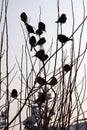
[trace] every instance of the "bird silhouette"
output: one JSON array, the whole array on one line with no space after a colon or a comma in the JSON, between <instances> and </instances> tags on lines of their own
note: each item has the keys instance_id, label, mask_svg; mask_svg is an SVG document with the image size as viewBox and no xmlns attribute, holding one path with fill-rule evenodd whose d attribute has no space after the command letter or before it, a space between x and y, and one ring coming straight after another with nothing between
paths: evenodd
<instances>
[{"instance_id":1,"label":"bird silhouette","mask_svg":"<svg viewBox=\"0 0 87 130\"><path fill-rule=\"evenodd\" d=\"M11 93L11 97L16 98L18 95L18 93L16 89L13 89Z\"/></svg>"},{"instance_id":2,"label":"bird silhouette","mask_svg":"<svg viewBox=\"0 0 87 130\"><path fill-rule=\"evenodd\" d=\"M32 48L35 47L36 41L36 40L35 36L31 36L29 40L29 42L31 46L31 50L32 52Z\"/></svg>"},{"instance_id":3,"label":"bird silhouette","mask_svg":"<svg viewBox=\"0 0 87 130\"><path fill-rule=\"evenodd\" d=\"M39 104L37 105L42 105L42 103L44 103L46 99L45 96L44 92L43 94L42 92L37 99L36 98L35 103Z\"/></svg>"},{"instance_id":4,"label":"bird silhouette","mask_svg":"<svg viewBox=\"0 0 87 130\"><path fill-rule=\"evenodd\" d=\"M40 84L40 85L44 85L47 84L46 80L43 78L39 76L36 78L36 82Z\"/></svg>"},{"instance_id":5,"label":"bird silhouette","mask_svg":"<svg viewBox=\"0 0 87 130\"><path fill-rule=\"evenodd\" d=\"M43 62L46 60L47 60L48 56L48 55L44 53L46 52L42 49L38 51L37 51L35 55L33 56L35 56Z\"/></svg>"},{"instance_id":6,"label":"bird silhouette","mask_svg":"<svg viewBox=\"0 0 87 130\"><path fill-rule=\"evenodd\" d=\"M57 83L57 79L53 76L50 82L49 81L49 85L55 86Z\"/></svg>"},{"instance_id":7,"label":"bird silhouette","mask_svg":"<svg viewBox=\"0 0 87 130\"><path fill-rule=\"evenodd\" d=\"M41 38L40 38L36 45L38 45L42 46L46 41L47 40L43 37Z\"/></svg>"},{"instance_id":8,"label":"bird silhouette","mask_svg":"<svg viewBox=\"0 0 87 130\"><path fill-rule=\"evenodd\" d=\"M65 23L67 19L66 14L63 13L59 18L58 21L55 22L58 23L58 22L62 24L64 24Z\"/></svg>"},{"instance_id":9,"label":"bird silhouette","mask_svg":"<svg viewBox=\"0 0 87 130\"><path fill-rule=\"evenodd\" d=\"M26 27L29 34L32 33L34 33L34 30L32 26L26 23Z\"/></svg>"},{"instance_id":10,"label":"bird silhouette","mask_svg":"<svg viewBox=\"0 0 87 130\"><path fill-rule=\"evenodd\" d=\"M66 63L63 67L63 71L67 72L71 70L71 66L67 64Z\"/></svg>"},{"instance_id":11,"label":"bird silhouette","mask_svg":"<svg viewBox=\"0 0 87 130\"><path fill-rule=\"evenodd\" d=\"M70 40L73 40L64 35L60 34L58 35L58 39L61 43L65 43Z\"/></svg>"},{"instance_id":12,"label":"bird silhouette","mask_svg":"<svg viewBox=\"0 0 87 130\"><path fill-rule=\"evenodd\" d=\"M48 55L46 54L45 54L42 60L42 61L46 61L48 59Z\"/></svg>"},{"instance_id":13,"label":"bird silhouette","mask_svg":"<svg viewBox=\"0 0 87 130\"><path fill-rule=\"evenodd\" d=\"M27 18L28 20L26 13L24 12L22 12L20 16L21 20L26 24L27 22Z\"/></svg>"},{"instance_id":14,"label":"bird silhouette","mask_svg":"<svg viewBox=\"0 0 87 130\"><path fill-rule=\"evenodd\" d=\"M41 31L46 31L46 27L44 23L40 21L38 24L38 29L43 30Z\"/></svg>"},{"instance_id":15,"label":"bird silhouette","mask_svg":"<svg viewBox=\"0 0 87 130\"><path fill-rule=\"evenodd\" d=\"M40 36L41 35L43 34L43 31L39 29L37 29L36 32L36 34Z\"/></svg>"},{"instance_id":16,"label":"bird silhouette","mask_svg":"<svg viewBox=\"0 0 87 130\"><path fill-rule=\"evenodd\" d=\"M40 59L41 61L43 59L45 52L42 48L41 50L37 51L35 55L34 54L33 58L34 56Z\"/></svg>"},{"instance_id":17,"label":"bird silhouette","mask_svg":"<svg viewBox=\"0 0 87 130\"><path fill-rule=\"evenodd\" d=\"M46 53L45 52L42 48L41 50L37 51L35 55L37 57L42 56Z\"/></svg>"}]
</instances>

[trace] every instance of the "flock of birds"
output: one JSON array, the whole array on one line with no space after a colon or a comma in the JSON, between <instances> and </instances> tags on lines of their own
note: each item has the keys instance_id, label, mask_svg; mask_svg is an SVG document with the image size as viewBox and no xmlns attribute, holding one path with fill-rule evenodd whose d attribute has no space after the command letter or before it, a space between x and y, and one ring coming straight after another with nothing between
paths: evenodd
<instances>
[{"instance_id":1,"label":"flock of birds","mask_svg":"<svg viewBox=\"0 0 87 130\"><path fill-rule=\"evenodd\" d=\"M25 25L29 35L30 37L30 34L35 34L39 36L39 40L37 41L35 36L34 35L29 38L29 43L31 47L31 52L33 48L34 49L36 54L33 56L36 57L41 61L43 62L47 60L48 56L47 53L46 55L44 49L40 49L39 51L36 51L35 47L38 45L39 46L41 46L46 43L46 39L43 37L40 36L44 33L42 32L46 32L46 27L44 23L40 21L38 24L38 29L36 30L34 30L33 25L32 27L29 23L28 25L28 20L27 16L25 12L22 12L20 16L21 20ZM48 85L55 86L57 84L57 80L56 77L53 76L50 81L51 82L48 82L43 78L39 76L37 76L35 82L36 82L42 86L43 85L50 84ZM58 38L57 36L58 40L62 43L65 43L73 39L71 39L66 36L62 34L58 34ZM36 98L35 103L40 104L44 103L46 99L46 97L44 93L41 93L37 99ZM62 14L56 22L58 25L58 23L63 24L65 23L67 19L66 14ZM68 72L71 70L71 66L69 64L65 64L63 67L63 71ZM11 93L11 97L13 98L17 98L18 94L17 90L15 89L13 89Z\"/></svg>"}]
</instances>

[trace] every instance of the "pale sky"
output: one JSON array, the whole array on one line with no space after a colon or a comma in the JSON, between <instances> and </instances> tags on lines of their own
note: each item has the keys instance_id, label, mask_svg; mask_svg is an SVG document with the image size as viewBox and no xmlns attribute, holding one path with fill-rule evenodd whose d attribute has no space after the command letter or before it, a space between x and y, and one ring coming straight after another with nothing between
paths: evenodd
<instances>
[{"instance_id":1,"label":"pale sky","mask_svg":"<svg viewBox=\"0 0 87 130\"><path fill-rule=\"evenodd\" d=\"M45 49L48 50L50 45L51 45L52 37L53 39L54 45L56 42L56 33L57 35L56 29L56 25L55 21L57 20L57 1L55 0L9 0L8 13L8 21L9 39L9 66L12 67L15 63L16 62L15 57L17 57L20 62L21 54L22 45L24 45L25 44L22 31L20 24L20 23L24 26L20 19L20 15L22 12L26 12L27 15L30 20L30 24L36 28L37 28L38 24L40 11L40 6L41 8L41 19L46 25L46 34L43 35L46 36L47 42L46 46L45 44ZM71 0L60 0L60 14L65 13L66 13L67 17L67 21L65 25L63 25L63 33L67 35L67 36L71 36L72 32L72 19L71 4ZM79 24L83 21L83 7L82 2L83 0L73 0L74 7L75 23L75 29L77 28ZM86 44L87 40L87 22L86 20L85 24L82 41L83 43L82 50L83 50ZM75 47L77 51L78 49L78 44L79 44L78 40L79 34L77 34L81 31L78 31L75 35ZM18 80L14 80L12 86L10 87L11 89L18 85L19 85ZM87 0L84 0L85 5L85 15L87 15ZM66 45L65 49L69 49L70 45ZM87 64L86 59L84 61L86 65ZM83 68L82 69L80 73L81 74L82 74ZM14 72L19 68L17 68L17 66ZM55 44L53 47L55 48ZM86 107L83 108L87 109ZM60 60L62 59L60 58L59 58ZM86 55L87 57L87 54Z\"/></svg>"},{"instance_id":2,"label":"pale sky","mask_svg":"<svg viewBox=\"0 0 87 130\"><path fill-rule=\"evenodd\" d=\"M41 7L41 13L42 13L41 17L42 21L44 21L46 25L47 35L48 42L51 42L52 36L55 42L56 32L56 26L55 22L57 19L57 4L56 0L50 0L50 2L47 0L25 0L27 1L21 0L9 0L8 15L9 34L9 40L10 42L9 49L12 56L13 54L15 59L15 55L18 56L20 51L21 53L21 45L24 44L24 41L22 32L20 24L20 22L22 23L20 19L20 15L22 12L26 12L30 20L30 24L36 28L39 20L39 16L40 10L39 8ZM71 6L71 2L68 0L65 1L61 0L60 3L60 14L62 13L66 13L67 17L67 22L64 26L64 33L70 36L72 32L72 17ZM75 22L75 28L82 22L83 12L82 0L73 0L74 4ZM86 0L85 1L86 13L87 11L87 4ZM87 40L86 35L84 35L84 39ZM49 44L51 43L46 43ZM13 55L12 58L13 60ZM47 46L49 46L48 44ZM86 29L85 30L86 32Z\"/></svg>"},{"instance_id":3,"label":"pale sky","mask_svg":"<svg viewBox=\"0 0 87 130\"><path fill-rule=\"evenodd\" d=\"M36 28L37 28L38 24L40 11L40 6L41 8L41 19L46 25L46 32L44 35L46 38L47 42L44 46L46 50L48 50L50 45L51 45L52 39L53 37L54 46L53 46L55 49L56 41L56 36L57 32L56 31L56 27L57 27L55 22L57 19L57 1L55 0L50 0L50 2L47 0L25 0L27 1L21 0L9 0L8 13L8 19L9 37L9 60L11 67L13 66L16 61L15 62L15 57L16 55L19 60L21 57L21 53L22 45L24 45L25 44L23 35L22 30L20 24L20 23L24 26L23 21L22 23L20 19L20 15L22 12L26 12L27 15L30 20L30 24ZM66 13L67 17L67 21L65 25L63 25L63 33L68 36L70 36L72 33L72 17L71 4L71 0L67 0L65 1L61 0L60 3L60 14L65 13ZM75 25L74 29L76 29L81 22L83 21L83 6L82 2L83 0L73 0L73 4L75 21ZM87 28L87 22L85 22L84 28L82 41L83 41L82 49L84 49L84 48L86 44L87 38L87 34L86 36L87 31L86 26ZM80 33L80 29L79 29L74 36L75 36L75 44L76 50L78 50L78 46L79 44L78 40L79 36L78 34ZM87 4L86 0L84 0L85 5L85 15L87 15ZM67 49L67 48L69 49L70 48L70 44L68 44L64 47ZM33 55L32 52L31 55Z\"/></svg>"}]
</instances>

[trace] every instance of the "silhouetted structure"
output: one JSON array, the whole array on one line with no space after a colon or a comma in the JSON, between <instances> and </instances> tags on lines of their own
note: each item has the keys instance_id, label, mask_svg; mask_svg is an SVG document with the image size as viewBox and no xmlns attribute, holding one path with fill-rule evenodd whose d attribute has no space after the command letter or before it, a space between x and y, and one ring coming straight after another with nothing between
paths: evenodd
<instances>
[{"instance_id":1,"label":"silhouetted structure","mask_svg":"<svg viewBox=\"0 0 87 130\"><path fill-rule=\"evenodd\" d=\"M17 90L15 89L13 89L11 93L11 97L13 98L17 98L18 94Z\"/></svg>"},{"instance_id":2,"label":"silhouetted structure","mask_svg":"<svg viewBox=\"0 0 87 130\"><path fill-rule=\"evenodd\" d=\"M53 86L57 84L57 80L54 76L51 78L51 82L50 80L49 85L52 85Z\"/></svg>"},{"instance_id":3,"label":"silhouetted structure","mask_svg":"<svg viewBox=\"0 0 87 130\"><path fill-rule=\"evenodd\" d=\"M41 93L38 98L38 99L35 100L35 103L39 104L37 105L42 105L42 103L44 103L46 99L45 94L43 93Z\"/></svg>"},{"instance_id":4,"label":"silhouetted structure","mask_svg":"<svg viewBox=\"0 0 87 130\"><path fill-rule=\"evenodd\" d=\"M43 30L41 31L46 31L46 27L44 23L40 21L38 24L38 29Z\"/></svg>"},{"instance_id":5,"label":"silhouetted structure","mask_svg":"<svg viewBox=\"0 0 87 130\"><path fill-rule=\"evenodd\" d=\"M42 46L46 41L47 40L43 37L41 38L40 38L36 45L38 45Z\"/></svg>"},{"instance_id":6,"label":"silhouetted structure","mask_svg":"<svg viewBox=\"0 0 87 130\"><path fill-rule=\"evenodd\" d=\"M39 76L36 78L36 82L40 84L40 85L44 85L47 84L46 80L43 78Z\"/></svg>"},{"instance_id":7,"label":"silhouetted structure","mask_svg":"<svg viewBox=\"0 0 87 130\"><path fill-rule=\"evenodd\" d=\"M67 71L66 72L70 71L72 67L70 65L66 64L63 66L63 71Z\"/></svg>"},{"instance_id":8,"label":"silhouetted structure","mask_svg":"<svg viewBox=\"0 0 87 130\"><path fill-rule=\"evenodd\" d=\"M29 42L31 46L31 50L32 52L32 48L35 47L36 41L36 40L35 36L31 36L29 40Z\"/></svg>"},{"instance_id":9,"label":"silhouetted structure","mask_svg":"<svg viewBox=\"0 0 87 130\"><path fill-rule=\"evenodd\" d=\"M26 27L29 34L32 33L34 33L34 30L32 26L26 23Z\"/></svg>"},{"instance_id":10,"label":"silhouetted structure","mask_svg":"<svg viewBox=\"0 0 87 130\"><path fill-rule=\"evenodd\" d=\"M70 40L72 41L73 40L64 35L60 34L58 35L58 39L61 43L65 43Z\"/></svg>"},{"instance_id":11,"label":"silhouetted structure","mask_svg":"<svg viewBox=\"0 0 87 130\"><path fill-rule=\"evenodd\" d=\"M48 55L44 53L46 52L42 49L38 51L37 51L35 55L35 56L43 62L46 60L47 60L48 56Z\"/></svg>"},{"instance_id":12,"label":"silhouetted structure","mask_svg":"<svg viewBox=\"0 0 87 130\"><path fill-rule=\"evenodd\" d=\"M27 22L27 18L28 20L26 13L24 12L22 12L20 16L22 21L26 24Z\"/></svg>"},{"instance_id":13,"label":"silhouetted structure","mask_svg":"<svg viewBox=\"0 0 87 130\"><path fill-rule=\"evenodd\" d=\"M58 22L62 24L64 24L65 23L67 19L66 14L63 13L59 18L58 21L55 22L58 23Z\"/></svg>"}]
</instances>

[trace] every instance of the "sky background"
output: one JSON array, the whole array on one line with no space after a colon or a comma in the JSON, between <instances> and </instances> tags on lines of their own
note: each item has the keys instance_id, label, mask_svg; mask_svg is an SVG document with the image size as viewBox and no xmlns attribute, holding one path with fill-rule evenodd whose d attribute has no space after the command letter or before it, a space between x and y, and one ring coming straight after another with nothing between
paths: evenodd
<instances>
[{"instance_id":1,"label":"sky background","mask_svg":"<svg viewBox=\"0 0 87 130\"><path fill-rule=\"evenodd\" d=\"M40 8L41 6L41 20L45 22L46 26L46 31L47 31L46 35L47 41L46 47L50 47L49 46L52 40L52 37L55 43L56 35L56 26L55 22L57 19L57 4L56 0L50 0L50 2L46 0L28 0L24 1L18 0L20 1L14 0L9 0L8 14L8 18L9 36L9 48L11 59L15 59L15 56L19 56L21 51L21 47L23 43L24 45L24 40L22 30L20 24L21 23L22 23L20 19L20 15L22 12L26 12L30 20L30 24L36 28L37 28L38 22L39 20ZM70 36L72 33L72 18L71 5L71 1L66 0L65 2L62 0L60 2L60 14L65 13L66 13L67 17L67 22L63 27L63 32L68 36ZM75 24L75 28L82 22L83 14L83 9L82 0L76 0L78 1L73 0L74 6ZM85 1L86 13L87 11L87 2ZM86 35L84 35L84 41L87 41ZM86 29L85 30L86 32Z\"/></svg>"},{"instance_id":2,"label":"sky background","mask_svg":"<svg viewBox=\"0 0 87 130\"><path fill-rule=\"evenodd\" d=\"M40 6L41 8L41 19L46 25L46 34L43 35L46 37L47 42L45 46L43 47L47 50L46 51L48 50L50 45L51 45L52 39L53 39L54 46L53 44L53 50L55 49L56 43L56 38L57 30L56 28L57 26L55 22L57 19L57 1L55 0L16 0L9 0L8 13L8 19L9 45L9 68L12 68L16 62L16 60L15 58L16 56L20 63L21 55L22 45L24 45L25 44L23 35L20 23L24 26L20 19L20 15L22 12L26 12L27 15L30 20L30 24L36 28L38 27L39 16L40 12ZM67 21L65 25L63 25L63 33L68 36L71 36L72 32L72 15L71 4L71 0L60 0L60 14L65 13L67 16ZM83 0L73 0L74 13L75 17L75 29L77 28L79 24L83 21L83 6L82 2ZM84 49L87 41L87 21L86 21L84 26L84 30L82 40L83 44L82 46L82 50ZM12 83L12 84L10 87L10 89L16 88L20 89L19 85L20 85L18 77L16 76ZM81 30L79 29L77 33L75 35L75 47L76 51L78 50L78 46L79 44L78 40L79 34ZM85 5L85 15L87 15L87 1L85 0L84 1ZM81 68L80 72L79 78L81 77L80 75L83 75L83 72L84 68ZM69 44L65 46L65 49L69 49L70 47L69 42ZM13 73L14 74L18 69L17 65ZM87 65L87 62L85 57L84 63ZM87 109L85 106L84 104L84 109ZM33 51L31 55L33 56ZM61 60L60 56L59 59L60 60ZM3 64L3 68L4 70L4 66ZM87 54L86 55L87 57ZM14 109L14 106L13 107Z\"/></svg>"},{"instance_id":3,"label":"sky background","mask_svg":"<svg viewBox=\"0 0 87 130\"><path fill-rule=\"evenodd\" d=\"M53 52L56 46L57 29L56 28L57 26L55 22L56 21L58 16L57 9L57 1L55 0L50 0L50 2L47 0L28 0L24 1L18 0L9 0L8 13L8 20L9 38L9 67L12 68L16 61L15 58L16 56L20 63L21 55L22 45L26 45L25 44L23 33L20 25L21 23L25 31L25 27L23 23L20 19L20 15L22 12L26 12L27 15L31 25L36 28L38 27L39 16L40 12L40 7L41 9L41 19L46 25L46 34L45 32L43 36L45 36L47 42L44 46L44 47L46 51L48 50L53 38ZM59 2L60 6L60 16L63 12L64 13L67 15L67 20L66 24L63 25L63 34L68 35L66 36L71 36L72 32L72 16L71 1L68 0L64 1L62 0ZM83 20L83 7L82 0L73 0L74 15L75 19L74 29L76 29L78 26ZM83 51L86 45L87 37L87 22L85 22L83 34L82 40L83 44L82 44L81 48ZM79 35L81 30L80 29L75 33L74 37L75 45L76 54L78 51L79 39ZM66 53L70 53L70 43L68 43L65 47L66 51L67 50L69 51ZM84 0L85 8L85 16L87 13L87 4L86 0ZM32 51L31 55L33 56L34 54ZM59 56L59 61L61 61L61 59ZM16 69L18 69L17 67ZM85 61L86 63L86 60ZM15 84L15 81L14 82Z\"/></svg>"}]
</instances>

